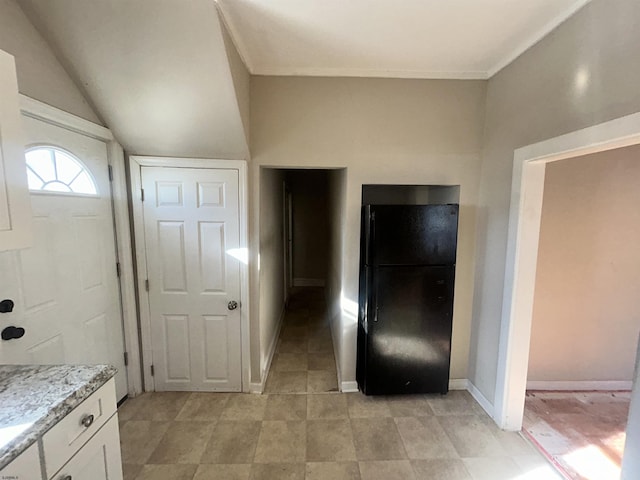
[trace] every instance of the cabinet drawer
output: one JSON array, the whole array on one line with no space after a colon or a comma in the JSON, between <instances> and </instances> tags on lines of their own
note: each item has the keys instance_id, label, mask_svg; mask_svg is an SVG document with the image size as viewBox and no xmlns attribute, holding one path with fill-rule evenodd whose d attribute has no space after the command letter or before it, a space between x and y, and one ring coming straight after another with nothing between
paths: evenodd
<instances>
[{"instance_id":1,"label":"cabinet drawer","mask_svg":"<svg viewBox=\"0 0 640 480\"><path fill-rule=\"evenodd\" d=\"M107 421L116 410L115 385L114 379L110 379L107 383L85 400L43 436L43 448L47 477L50 478L53 473L58 471Z\"/></svg>"},{"instance_id":2,"label":"cabinet drawer","mask_svg":"<svg viewBox=\"0 0 640 480\"><path fill-rule=\"evenodd\" d=\"M117 415L114 415L85 445L80 451L53 476L50 480L123 480Z\"/></svg>"},{"instance_id":3,"label":"cabinet drawer","mask_svg":"<svg viewBox=\"0 0 640 480\"><path fill-rule=\"evenodd\" d=\"M7 480L37 480L41 479L40 461L37 442L26 450L4 468L0 472L0 479Z\"/></svg>"}]
</instances>

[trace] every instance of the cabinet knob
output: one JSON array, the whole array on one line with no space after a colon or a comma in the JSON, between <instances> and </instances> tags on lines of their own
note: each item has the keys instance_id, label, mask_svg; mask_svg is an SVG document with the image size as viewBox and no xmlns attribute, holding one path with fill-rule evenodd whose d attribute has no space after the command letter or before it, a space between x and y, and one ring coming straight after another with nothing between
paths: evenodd
<instances>
[{"instance_id":1,"label":"cabinet knob","mask_svg":"<svg viewBox=\"0 0 640 480\"><path fill-rule=\"evenodd\" d=\"M94 415L90 414L85 416L84 416L81 421L81 424L86 428L90 427L94 421ZM66 476L63 480L67 480Z\"/></svg>"}]
</instances>

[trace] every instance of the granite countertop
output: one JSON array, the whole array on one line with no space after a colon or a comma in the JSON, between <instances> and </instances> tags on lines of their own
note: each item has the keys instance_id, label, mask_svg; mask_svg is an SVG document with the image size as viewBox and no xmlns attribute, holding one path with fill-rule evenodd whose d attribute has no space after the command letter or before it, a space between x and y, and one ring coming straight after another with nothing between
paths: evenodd
<instances>
[{"instance_id":1,"label":"granite countertop","mask_svg":"<svg viewBox=\"0 0 640 480\"><path fill-rule=\"evenodd\" d=\"M116 374L115 366L102 365L0 365L0 470L23 452L41 436Z\"/></svg>"}]
</instances>

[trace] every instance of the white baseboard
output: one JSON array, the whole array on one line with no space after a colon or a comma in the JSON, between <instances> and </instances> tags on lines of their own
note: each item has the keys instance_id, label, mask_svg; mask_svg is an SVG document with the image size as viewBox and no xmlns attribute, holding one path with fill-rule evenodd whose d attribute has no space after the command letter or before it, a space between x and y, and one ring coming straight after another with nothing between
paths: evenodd
<instances>
[{"instance_id":1,"label":"white baseboard","mask_svg":"<svg viewBox=\"0 0 640 480\"><path fill-rule=\"evenodd\" d=\"M469 381L466 379L450 379L449 382L449 390L468 390Z\"/></svg>"},{"instance_id":2,"label":"white baseboard","mask_svg":"<svg viewBox=\"0 0 640 480\"><path fill-rule=\"evenodd\" d=\"M325 279L301 278L293 278L293 287L325 287Z\"/></svg>"},{"instance_id":3,"label":"white baseboard","mask_svg":"<svg viewBox=\"0 0 640 480\"><path fill-rule=\"evenodd\" d=\"M471 381L468 380L468 387L467 389L472 396L491 418L495 420L494 413L494 407Z\"/></svg>"},{"instance_id":4,"label":"white baseboard","mask_svg":"<svg viewBox=\"0 0 640 480\"><path fill-rule=\"evenodd\" d=\"M256 394L262 394L264 390L264 383L262 382L251 382L249 385L249 393Z\"/></svg>"},{"instance_id":5,"label":"white baseboard","mask_svg":"<svg viewBox=\"0 0 640 480\"><path fill-rule=\"evenodd\" d=\"M261 372L261 379L260 383L254 382L250 383L249 388L250 392L255 393L263 393L265 388L266 383L275 352L277 347L277 343L280 336L282 325L283 325L286 308L283 306L274 337L272 339L270 346L266 364L265 365Z\"/></svg>"},{"instance_id":6,"label":"white baseboard","mask_svg":"<svg viewBox=\"0 0 640 480\"><path fill-rule=\"evenodd\" d=\"M359 391L358 386L356 381L342 381L344 382L340 382L340 391L343 393L352 393L357 392Z\"/></svg>"},{"instance_id":7,"label":"white baseboard","mask_svg":"<svg viewBox=\"0 0 640 480\"><path fill-rule=\"evenodd\" d=\"M528 381L526 386L527 390L558 391L613 391L626 390L631 391L633 386L631 381Z\"/></svg>"}]
</instances>

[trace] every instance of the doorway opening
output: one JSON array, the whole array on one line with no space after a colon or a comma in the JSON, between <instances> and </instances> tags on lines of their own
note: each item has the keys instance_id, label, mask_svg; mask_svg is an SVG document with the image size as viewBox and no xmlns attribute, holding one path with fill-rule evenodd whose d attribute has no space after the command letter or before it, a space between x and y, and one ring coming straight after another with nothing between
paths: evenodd
<instances>
[{"instance_id":1,"label":"doorway opening","mask_svg":"<svg viewBox=\"0 0 640 480\"><path fill-rule=\"evenodd\" d=\"M320 169L276 169L262 167L260 177L260 298L261 341L272 335L271 347L264 350L270 352L267 361L268 377L265 386L265 393L337 392L339 388L336 355L332 333L333 306L339 302L340 282L342 263L342 244L345 171Z\"/></svg>"},{"instance_id":2,"label":"doorway opening","mask_svg":"<svg viewBox=\"0 0 640 480\"><path fill-rule=\"evenodd\" d=\"M620 474L639 328L640 307L637 303L637 292L640 287L640 254L637 250L637 241L640 237L640 191L636 188L640 176L639 145L553 162L546 168L536 276L523 430L572 478L618 478Z\"/></svg>"},{"instance_id":3,"label":"doorway opening","mask_svg":"<svg viewBox=\"0 0 640 480\"><path fill-rule=\"evenodd\" d=\"M527 384L538 257L546 169L551 163L568 159L587 158L591 154L612 151L640 144L640 114L634 114L518 149L514 155L512 189L503 302L502 324L500 336L494 418L500 427L506 430L520 430L522 426ZM634 439L636 430L632 423L627 423L627 439ZM628 441L623 466L628 464L630 446ZM634 408L635 389L632 395L631 412ZM578 342L574 336L570 341Z\"/></svg>"}]
</instances>

